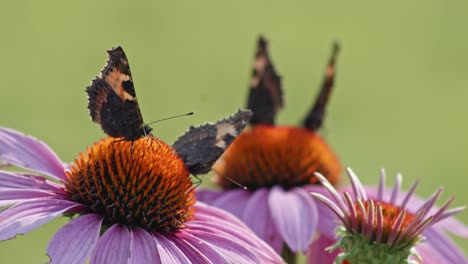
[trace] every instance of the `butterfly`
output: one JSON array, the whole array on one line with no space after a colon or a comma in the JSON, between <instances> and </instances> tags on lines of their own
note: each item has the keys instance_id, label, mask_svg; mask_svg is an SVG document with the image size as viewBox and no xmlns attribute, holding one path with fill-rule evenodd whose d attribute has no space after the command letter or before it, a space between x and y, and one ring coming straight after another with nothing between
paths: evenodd
<instances>
[{"instance_id":1,"label":"butterfly","mask_svg":"<svg viewBox=\"0 0 468 264\"><path fill-rule=\"evenodd\" d=\"M108 60L100 75L92 81L91 85L87 88L89 113L93 121L98 124L107 135L129 141L133 141L146 136L151 136L152 128L144 123L138 103L128 60L122 48L116 47L108 51ZM209 123L196 127L191 127L187 132L177 139L173 145L174 149L184 162L188 170L194 175L205 174L209 172L213 164L248 123L252 115L250 110L239 110L234 114L213 124Z\"/></svg>"},{"instance_id":2,"label":"butterfly","mask_svg":"<svg viewBox=\"0 0 468 264\"><path fill-rule=\"evenodd\" d=\"M284 105L283 98L283 94L281 86L281 76L277 73L268 51L268 44L265 38L261 36L258 40L249 92L247 108L252 110L253 116L250 123L254 126L257 125L274 125L276 116L279 111ZM306 116L303 122L303 126L308 129L313 130L319 129L322 125L325 112L325 108L334 83L335 74L336 70L335 65L336 58L339 51L339 46L336 42L333 46L332 54L329 59L324 79L320 91L312 108Z\"/></svg>"}]
</instances>

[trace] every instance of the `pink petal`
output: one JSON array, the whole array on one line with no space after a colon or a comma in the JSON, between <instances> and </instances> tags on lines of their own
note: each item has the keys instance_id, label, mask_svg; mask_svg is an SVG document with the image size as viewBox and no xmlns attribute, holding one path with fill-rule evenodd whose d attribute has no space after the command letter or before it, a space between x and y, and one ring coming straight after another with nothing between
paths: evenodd
<instances>
[{"instance_id":1,"label":"pink petal","mask_svg":"<svg viewBox=\"0 0 468 264\"><path fill-rule=\"evenodd\" d=\"M280 187L272 187L269 198L269 205L276 227L289 247L293 252L297 252L299 250L306 252L314 237L315 232L317 231L318 219L318 211L312 197L301 188L296 188L289 191L285 191Z\"/></svg>"},{"instance_id":2,"label":"pink petal","mask_svg":"<svg viewBox=\"0 0 468 264\"><path fill-rule=\"evenodd\" d=\"M130 256L130 252L131 238L130 232L127 227L119 224L114 224L106 231L98 241L92 253L90 263L93 264L111 263L114 264L127 264L129 260Z\"/></svg>"},{"instance_id":3,"label":"pink petal","mask_svg":"<svg viewBox=\"0 0 468 264\"><path fill-rule=\"evenodd\" d=\"M26 201L46 198L57 199L64 199L63 195L57 195L56 193L44 190L39 190L23 189L25 190L17 189L0 189L0 206L7 206L12 204Z\"/></svg>"},{"instance_id":4,"label":"pink petal","mask_svg":"<svg viewBox=\"0 0 468 264\"><path fill-rule=\"evenodd\" d=\"M335 244L337 240L333 239L330 239L324 236L320 236L317 240L313 242L307 253L308 264L314 264L333 263L337 256L340 252L339 250L334 250L334 251L330 253L326 248Z\"/></svg>"},{"instance_id":5,"label":"pink petal","mask_svg":"<svg viewBox=\"0 0 468 264\"><path fill-rule=\"evenodd\" d=\"M220 234L223 236L241 240L246 245L245 247L256 251L256 255L266 263L278 263L282 262L278 254L264 241L260 239L242 222L231 214L223 210L197 202L195 206L197 209L196 218L188 223L187 224L187 230L192 230L189 232L200 231L215 234ZM279 244L279 250L281 250L282 242L281 238L278 236Z\"/></svg>"},{"instance_id":6,"label":"pink petal","mask_svg":"<svg viewBox=\"0 0 468 264\"><path fill-rule=\"evenodd\" d=\"M52 239L47 249L47 254L51 260L51 264L59 263L76 264L85 263L96 243L99 237L102 223L102 218L94 214L89 214L87 215L79 216L68 223L58 230Z\"/></svg>"},{"instance_id":7,"label":"pink petal","mask_svg":"<svg viewBox=\"0 0 468 264\"><path fill-rule=\"evenodd\" d=\"M180 264L191 263L189 258L181 251L173 241L160 234L153 233L157 247L161 262L159 263L170 264Z\"/></svg>"},{"instance_id":8,"label":"pink petal","mask_svg":"<svg viewBox=\"0 0 468 264\"><path fill-rule=\"evenodd\" d=\"M130 259L129 264L152 263L161 263L156 244L154 237L144 229L138 227L134 227L131 231L132 232L131 255Z\"/></svg>"},{"instance_id":9,"label":"pink petal","mask_svg":"<svg viewBox=\"0 0 468 264\"><path fill-rule=\"evenodd\" d=\"M334 238L336 229L338 225L342 225L339 219L331 209L322 202L316 202L317 211L319 216L318 228L318 232L319 232L329 238ZM334 198L323 188L318 188L315 186L304 186L303 188L308 192L312 192L319 193L330 199Z\"/></svg>"},{"instance_id":10,"label":"pink petal","mask_svg":"<svg viewBox=\"0 0 468 264\"><path fill-rule=\"evenodd\" d=\"M243 214L241 218L247 226L249 226L254 232L258 236L266 242L278 252L281 252L282 248L282 244L283 238L278 231L274 221L272 215L268 201L269 193L269 189L263 188L255 191L248 202L246 206Z\"/></svg>"},{"instance_id":11,"label":"pink petal","mask_svg":"<svg viewBox=\"0 0 468 264\"><path fill-rule=\"evenodd\" d=\"M17 204L1 212L0 217L0 241L13 238L17 235L26 233L50 221L66 212L73 211L79 211L87 209L84 206L71 201L51 199L40 199L42 200L30 201Z\"/></svg>"},{"instance_id":12,"label":"pink petal","mask_svg":"<svg viewBox=\"0 0 468 264\"><path fill-rule=\"evenodd\" d=\"M46 179L45 177L14 172L2 171L0 169L0 188L15 189L31 189L50 190L59 193L64 193L62 189L64 187L59 184Z\"/></svg>"},{"instance_id":13,"label":"pink petal","mask_svg":"<svg viewBox=\"0 0 468 264\"><path fill-rule=\"evenodd\" d=\"M185 229L180 231L177 235L178 239L179 240L175 242L180 246L188 248L193 251L196 250L199 255L206 261L202 262L207 262L211 261L213 263L230 263L227 259L222 256L221 252L212 247L210 244L203 240L199 237L191 234L190 230Z\"/></svg>"},{"instance_id":14,"label":"pink petal","mask_svg":"<svg viewBox=\"0 0 468 264\"><path fill-rule=\"evenodd\" d=\"M217 234L214 232L208 232L200 230L190 230L189 232L193 234L204 243L217 251L221 255L229 261L223 263L261 263L259 259L251 248L250 248L242 241L233 236L228 236L221 234ZM194 262L197 263L204 263L202 262Z\"/></svg>"},{"instance_id":15,"label":"pink petal","mask_svg":"<svg viewBox=\"0 0 468 264\"><path fill-rule=\"evenodd\" d=\"M181 230L173 235L165 236L171 239L174 243L184 254L186 256L190 259L192 263L225 263L217 252L213 250L208 247L202 247L207 244L198 239L193 243L189 243L189 234L185 230ZM205 255L205 253L210 253L210 257ZM204 249L204 252L201 250ZM213 257L213 259L209 258ZM217 259L217 261L214 260Z\"/></svg>"},{"instance_id":16,"label":"pink petal","mask_svg":"<svg viewBox=\"0 0 468 264\"><path fill-rule=\"evenodd\" d=\"M200 201L210 204L211 201L213 201L219 197L223 195L224 195L224 191L212 190L205 189L199 188L201 189L197 189L195 193L196 196L198 201Z\"/></svg>"},{"instance_id":17,"label":"pink petal","mask_svg":"<svg viewBox=\"0 0 468 264\"><path fill-rule=\"evenodd\" d=\"M449 236L440 232L433 228L429 228L422 232L422 235L427 239L419 245L423 245L423 248L427 247L431 247L433 249L428 251L428 256L423 259L423 261L430 258L434 258L435 255L438 258L443 258L445 261L438 263L468 263L468 261L464 255L462 250L451 240Z\"/></svg>"},{"instance_id":18,"label":"pink petal","mask_svg":"<svg viewBox=\"0 0 468 264\"><path fill-rule=\"evenodd\" d=\"M5 128L0 128L0 159L7 163L30 170L43 173L59 180L65 180L66 178L62 163L56 154L43 142L33 137L25 135L13 130Z\"/></svg>"},{"instance_id":19,"label":"pink petal","mask_svg":"<svg viewBox=\"0 0 468 264\"><path fill-rule=\"evenodd\" d=\"M238 217L242 217L245 207L251 196L252 192L244 190L232 190L228 191L224 191L223 194L213 201L208 203L216 207L221 208L233 214Z\"/></svg>"}]
</instances>

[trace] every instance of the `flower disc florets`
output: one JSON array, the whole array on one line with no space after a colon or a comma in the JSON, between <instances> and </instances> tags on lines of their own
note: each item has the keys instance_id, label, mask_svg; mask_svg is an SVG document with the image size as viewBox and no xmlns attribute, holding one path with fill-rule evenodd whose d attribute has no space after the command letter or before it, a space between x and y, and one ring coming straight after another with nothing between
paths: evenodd
<instances>
[{"instance_id":1,"label":"flower disc florets","mask_svg":"<svg viewBox=\"0 0 468 264\"><path fill-rule=\"evenodd\" d=\"M68 181L65 186L72 200L88 206L92 212L104 216L104 224L120 223L129 226L139 226L148 231L167 232L173 231L184 227L184 223L192 219L194 213L192 207L195 201L193 186L188 171L181 160L169 145L156 138L149 136L133 141L126 141L113 138L104 139L87 149L86 153L81 153L67 173Z\"/></svg>"}]
</instances>

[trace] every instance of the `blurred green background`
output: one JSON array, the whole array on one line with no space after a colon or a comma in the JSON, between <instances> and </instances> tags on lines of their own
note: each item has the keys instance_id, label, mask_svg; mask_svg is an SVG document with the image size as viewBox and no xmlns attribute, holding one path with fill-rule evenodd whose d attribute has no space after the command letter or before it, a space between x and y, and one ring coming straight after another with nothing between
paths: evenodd
<instances>
[{"instance_id":1,"label":"blurred green background","mask_svg":"<svg viewBox=\"0 0 468 264\"><path fill-rule=\"evenodd\" d=\"M1 84L0 125L13 128L35 136L47 142L63 160L70 161L88 145L104 136L99 127L91 122L86 108L87 98L84 90L104 65L107 57L106 50L117 45L123 45L129 59L140 105L146 122L194 110L197 115L159 123L153 126L155 135L170 143L190 125L219 119L244 106L256 38L262 32L270 41L272 58L283 78L286 105L279 117L280 124L297 124L309 109L321 81L332 42L337 39L342 44L335 90L329 105L323 134L341 158L343 164L351 166L366 183L376 184L380 167L386 167L392 184L395 173L402 171L406 190L415 178L423 179L417 194L426 197L440 185L445 185L444 199L456 194L455 205L467 204L468 162L468 124L466 120L468 95L468 37L466 33L468 1L321 1L189 1L31 1L3 2L0 11L0 68ZM0 263L42 263L46 261L45 250L52 235L67 219L59 219L26 235L0 244ZM459 216L460 221L468 222L468 212ZM457 239L460 246L467 248L468 242Z\"/></svg>"}]
</instances>

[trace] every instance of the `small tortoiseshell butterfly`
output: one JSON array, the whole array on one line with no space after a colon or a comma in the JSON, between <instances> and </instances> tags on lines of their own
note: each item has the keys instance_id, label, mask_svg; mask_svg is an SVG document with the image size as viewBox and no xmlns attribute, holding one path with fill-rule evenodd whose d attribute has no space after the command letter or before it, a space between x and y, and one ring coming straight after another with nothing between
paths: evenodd
<instances>
[{"instance_id":1,"label":"small tortoiseshell butterfly","mask_svg":"<svg viewBox=\"0 0 468 264\"><path fill-rule=\"evenodd\" d=\"M274 125L276 116L278 112L283 106L283 94L281 86L281 78L277 73L268 53L268 43L264 37L260 36L258 40L249 92L247 108L252 110L253 116L250 122L253 126L258 125ZM339 45L335 43L330 57L321 89L312 108L305 118L303 122L304 127L311 130L316 130L321 127L325 113L325 107L328 101L334 81L335 73L335 62L339 49Z\"/></svg>"},{"instance_id":2,"label":"small tortoiseshell butterfly","mask_svg":"<svg viewBox=\"0 0 468 264\"><path fill-rule=\"evenodd\" d=\"M117 47L108 51L109 57L106 65L101 72L100 76L92 81L92 84L85 90L88 94L89 100L88 108L93 121L101 125L102 130L111 137L122 137L126 140L133 141L149 134L152 129L143 123L143 119L138 104L128 61L126 55L121 47Z\"/></svg>"},{"instance_id":3,"label":"small tortoiseshell butterfly","mask_svg":"<svg viewBox=\"0 0 468 264\"><path fill-rule=\"evenodd\" d=\"M138 104L128 61L122 47L117 47L108 51L109 57L106 65L101 72L100 76L93 80L91 86L87 87L89 113L93 121L99 124L104 132L111 137L120 137L128 141L133 141L151 134L152 128L144 124ZM188 170L194 175L205 174L209 172L213 164L247 124L252 116L252 112L248 110L239 110L237 113L214 124L207 124L197 127L192 127L174 143L173 147L184 162Z\"/></svg>"}]
</instances>

